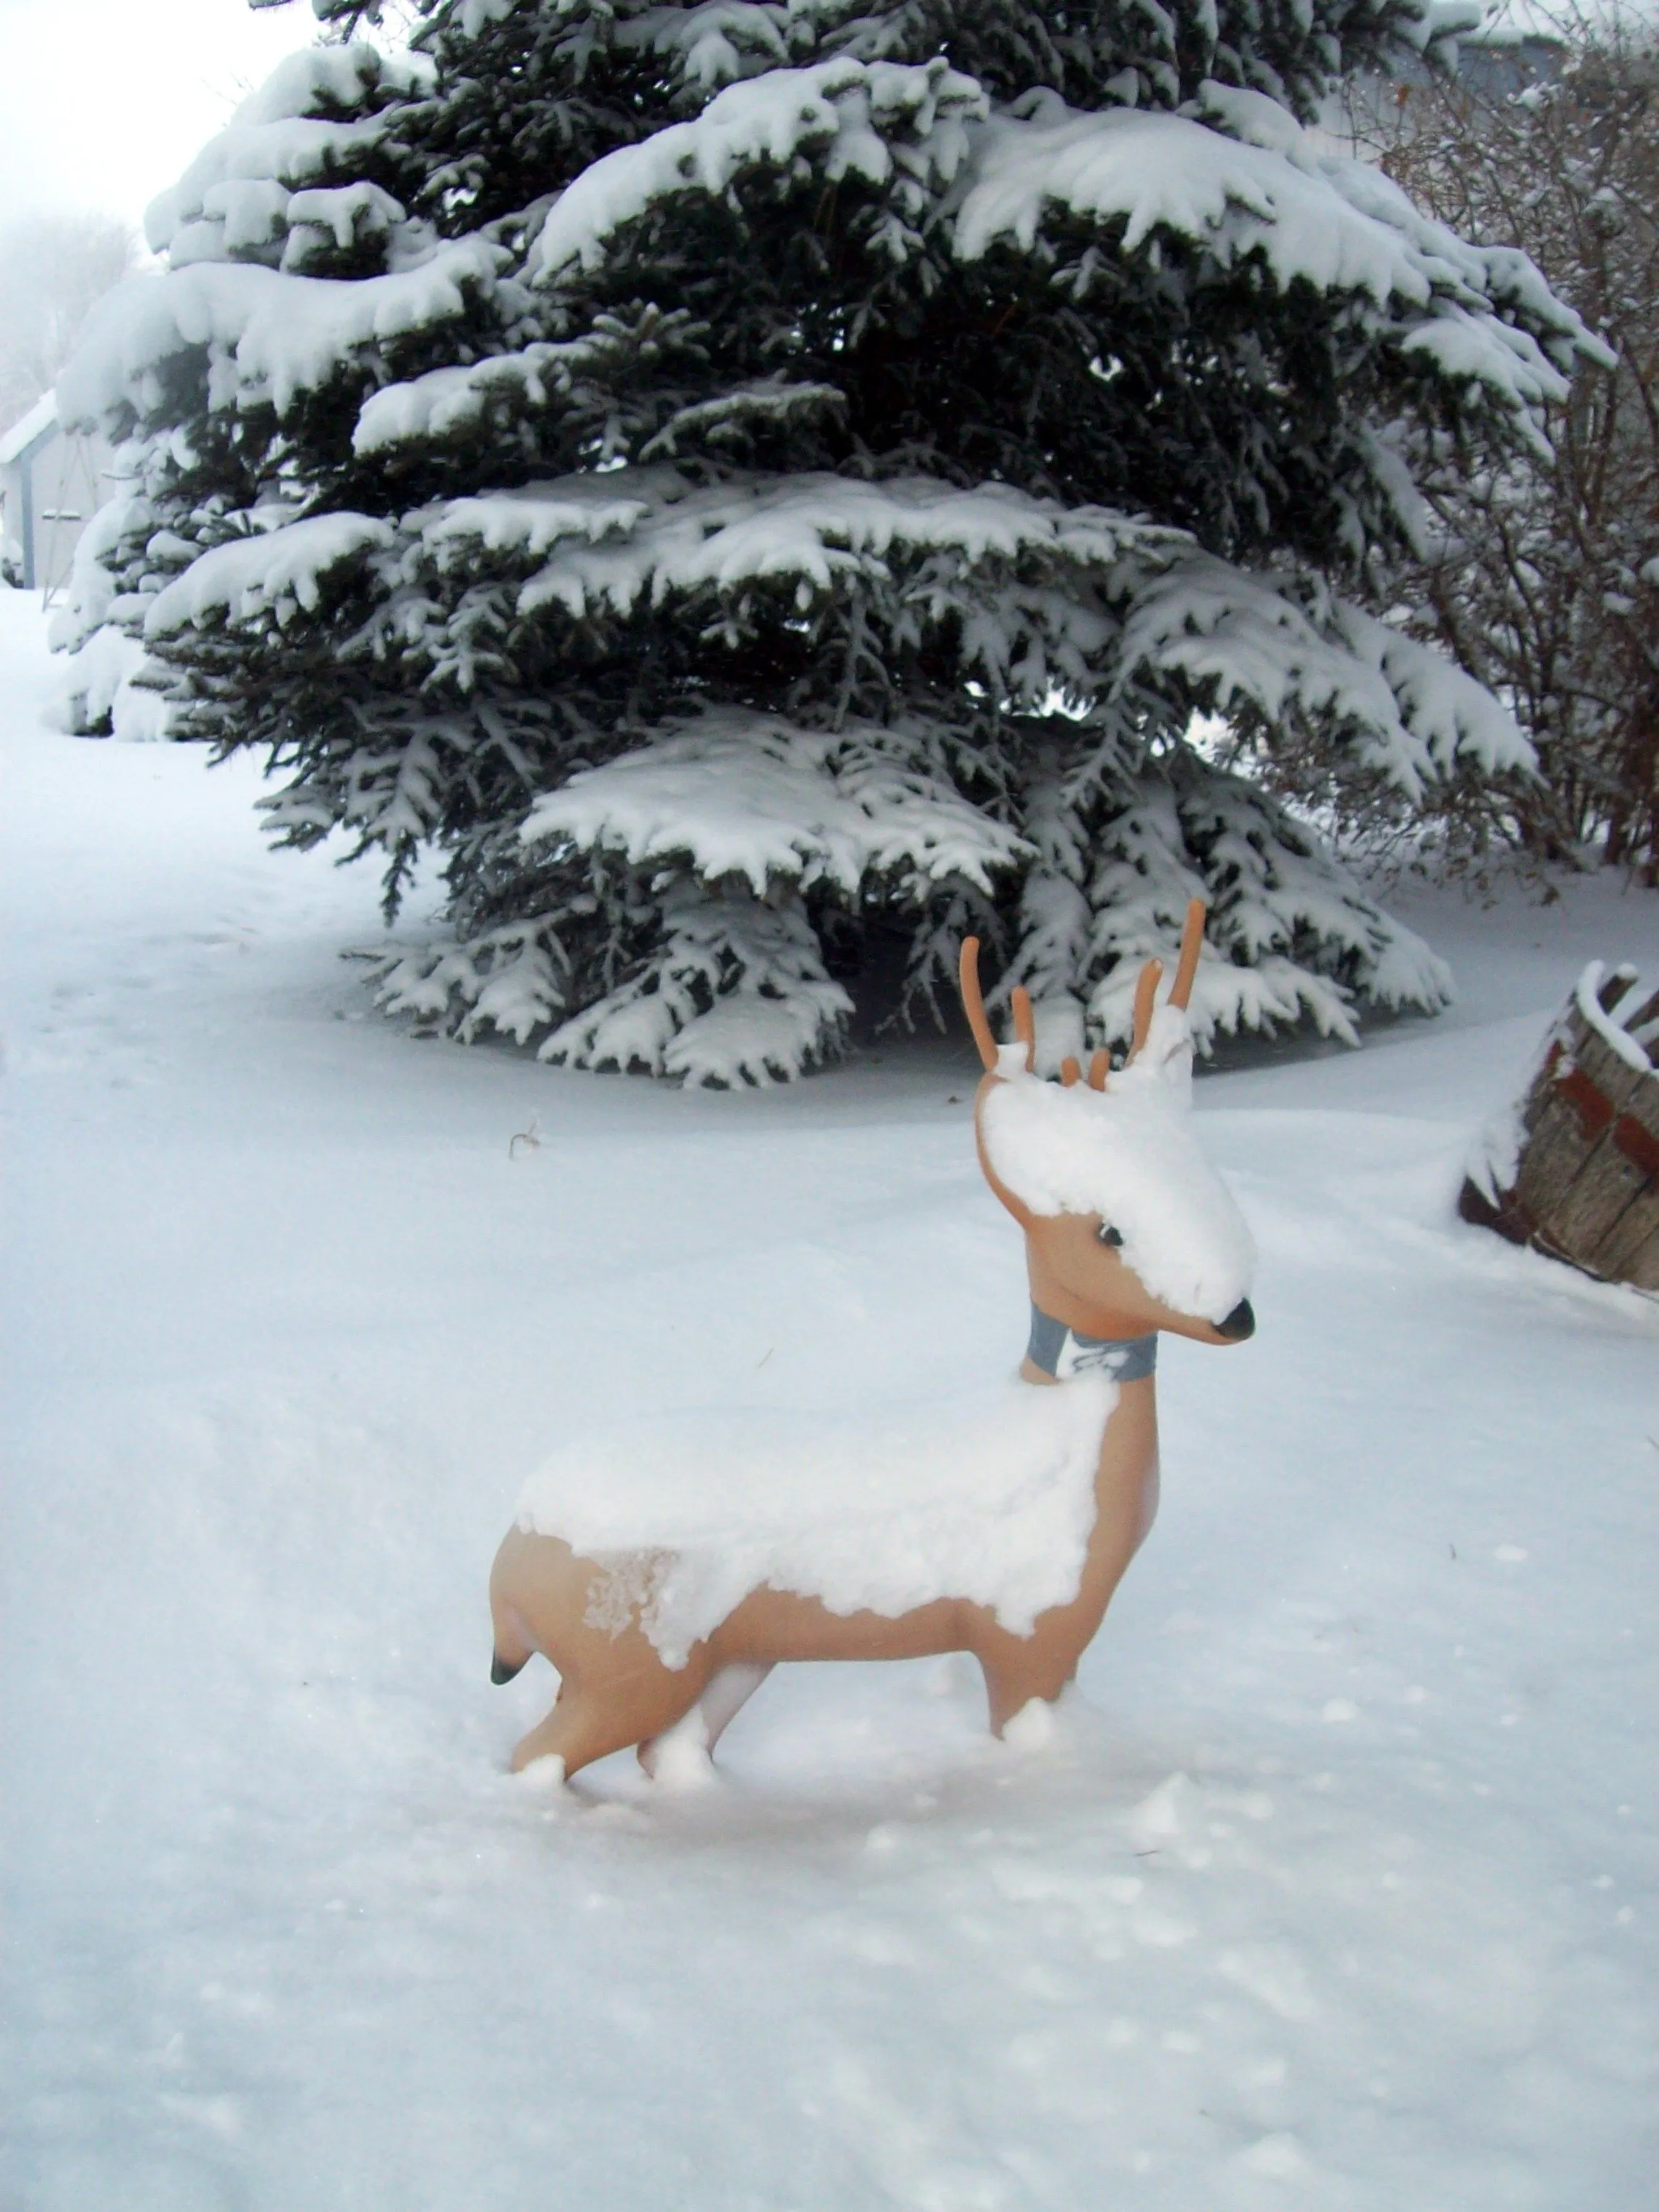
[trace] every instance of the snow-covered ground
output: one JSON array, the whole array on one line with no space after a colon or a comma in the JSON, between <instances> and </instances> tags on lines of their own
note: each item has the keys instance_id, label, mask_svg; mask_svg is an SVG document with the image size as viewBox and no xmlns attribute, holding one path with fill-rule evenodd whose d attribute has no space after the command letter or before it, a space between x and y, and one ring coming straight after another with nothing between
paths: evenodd
<instances>
[{"instance_id":1,"label":"snow-covered ground","mask_svg":"<svg viewBox=\"0 0 1659 2212\"><path fill-rule=\"evenodd\" d=\"M780 1671L731 1729L719 1789L670 1796L614 1759L559 1798L505 1775L505 1753L550 1697L544 1663L492 1690L484 1579L525 1474L581 1423L685 1405L858 1406L958 1384L1015 1361L1026 1322L1018 1239L978 1180L969 1128L972 1047L920 1047L765 1097L689 1095L417 1038L375 1019L340 951L378 935L370 874L261 849L252 765L50 736L35 718L46 674L35 603L0 591L5 1016L6 1473L0 1692L6 1862L1 2200L23 2212L397 2211L1112 2212L1635 2212L1654 2202L1659 2019L1654 1723L1659 1671L1659 1309L1462 1228L1449 1215L1461 1152L1585 957L1633 956L1659 981L1659 899L1594 883L1552 908L1431 896L1401 902L1459 971L1460 1009L1344 1054L1260 1063L1200 1085L1200 1128L1261 1243L1255 1341L1237 1352L1165 1340L1163 1516L1112 1609L1055 1743L1018 1752L988 1741L966 1662Z\"/></svg>"}]
</instances>

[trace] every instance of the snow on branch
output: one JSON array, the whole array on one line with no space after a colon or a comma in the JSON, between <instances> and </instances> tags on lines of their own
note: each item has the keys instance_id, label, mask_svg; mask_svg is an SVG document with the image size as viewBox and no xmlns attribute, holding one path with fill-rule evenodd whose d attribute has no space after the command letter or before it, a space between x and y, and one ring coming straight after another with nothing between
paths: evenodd
<instances>
[{"instance_id":1,"label":"snow on branch","mask_svg":"<svg viewBox=\"0 0 1659 2212\"><path fill-rule=\"evenodd\" d=\"M687 342L686 319L647 310L631 325L613 316L599 316L593 328L574 340L540 343L470 363L437 369L372 393L360 410L352 445L361 457L460 443L485 430L574 404L586 380L596 386L625 376L631 360ZM779 429L799 419L845 408L845 397L835 386L772 375L733 386L718 396L678 406L640 451L642 461L673 457L680 441L701 440L714 447L738 442L761 423Z\"/></svg>"},{"instance_id":2,"label":"snow on branch","mask_svg":"<svg viewBox=\"0 0 1659 2212\"><path fill-rule=\"evenodd\" d=\"M919 904L933 885L958 876L990 892L994 873L1010 870L1029 850L1024 841L912 762L902 732L855 722L833 732L799 729L777 717L730 707L708 709L695 721L602 766L578 775L534 805L520 833L526 845L552 839L619 851L635 866L684 858L706 883L741 876L760 896L777 880L806 888L823 881L855 897L871 874L908 884Z\"/></svg>"},{"instance_id":3,"label":"snow on branch","mask_svg":"<svg viewBox=\"0 0 1659 2212\"><path fill-rule=\"evenodd\" d=\"M381 388L363 403L353 435L353 448L361 457L461 444L483 432L509 427L535 414L575 409L592 392L607 418L615 414L617 385L635 380L669 355L696 354L700 328L684 310L667 313L645 306L625 316L600 313L586 331L569 340L547 341L434 370ZM791 392L821 392L825 386L787 386Z\"/></svg>"},{"instance_id":4,"label":"snow on branch","mask_svg":"<svg viewBox=\"0 0 1659 2212\"><path fill-rule=\"evenodd\" d=\"M368 239L384 240L407 220L403 205L373 182L360 181L348 185L302 190L292 194L283 215L287 228L282 265L286 270L308 270L308 264L331 248L337 254L349 252Z\"/></svg>"},{"instance_id":5,"label":"snow on branch","mask_svg":"<svg viewBox=\"0 0 1659 2212\"><path fill-rule=\"evenodd\" d=\"M1537 766L1534 748L1509 710L1488 690L1443 654L1352 606L1339 602L1334 610L1335 627L1357 658L1377 668L1396 705L1401 722L1440 775L1449 775L1461 766L1474 765L1488 775L1505 772L1532 773Z\"/></svg>"},{"instance_id":6,"label":"snow on branch","mask_svg":"<svg viewBox=\"0 0 1659 2212\"><path fill-rule=\"evenodd\" d=\"M1224 956L1194 988L1194 1028L1211 1017L1224 1030L1295 1024L1305 1011L1322 1033L1358 1042L1350 1009L1355 997L1389 1007L1413 1006L1432 1013L1451 1003L1455 995L1449 969L1419 937L1380 908L1351 873L1277 802L1243 779L1178 755L1170 765L1182 836L1204 874L1212 905L1206 934Z\"/></svg>"},{"instance_id":7,"label":"snow on branch","mask_svg":"<svg viewBox=\"0 0 1659 2212\"><path fill-rule=\"evenodd\" d=\"M325 185L358 166L385 131L378 119L349 122L294 118L222 135L191 167L185 178L152 203L146 215L146 236L153 252L170 251L176 263L198 257L200 251L189 234L200 225L210 226L238 203L224 188L250 182L289 190Z\"/></svg>"},{"instance_id":8,"label":"snow on branch","mask_svg":"<svg viewBox=\"0 0 1659 2212\"><path fill-rule=\"evenodd\" d=\"M759 422L781 426L796 418L846 409L846 396L836 386L823 383L793 382L779 374L733 386L718 397L680 407L640 451L642 462L674 456L680 440L700 440L715 447L741 439Z\"/></svg>"},{"instance_id":9,"label":"snow on branch","mask_svg":"<svg viewBox=\"0 0 1659 2212\"><path fill-rule=\"evenodd\" d=\"M1323 289L1367 291L1380 305L1394 295L1425 306L1438 282L1457 283L1454 267L1430 268L1388 226L1357 215L1326 180L1274 151L1239 143L1189 117L1132 110L1077 112L1055 100L1031 121L1000 116L983 128L954 228L958 258L976 261L1000 240L1032 252L1050 208L1100 223L1123 222L1122 250L1133 254L1158 229L1200 244L1225 265L1260 251L1283 289L1298 276Z\"/></svg>"},{"instance_id":10,"label":"snow on branch","mask_svg":"<svg viewBox=\"0 0 1659 2212\"><path fill-rule=\"evenodd\" d=\"M596 351L590 338L565 343L539 342L516 352L436 369L372 393L362 407L353 434L353 450L362 457L462 438L485 422L494 409L545 406L566 388L572 367L586 367Z\"/></svg>"},{"instance_id":11,"label":"snow on branch","mask_svg":"<svg viewBox=\"0 0 1659 2212\"><path fill-rule=\"evenodd\" d=\"M526 567L557 547L629 536L653 511L660 493L658 476L652 472L620 471L584 473L504 492L489 492L434 505L404 519L409 542L428 553L439 571L467 569L478 551L512 555ZM683 480L661 472L663 480L678 489Z\"/></svg>"},{"instance_id":12,"label":"snow on branch","mask_svg":"<svg viewBox=\"0 0 1659 2212\"><path fill-rule=\"evenodd\" d=\"M320 604L322 580L331 572L360 560L365 551L389 550L397 541L392 526L362 515L348 514L313 517L222 544L199 556L182 574L155 594L150 603L144 629L149 638L158 641L191 627L205 628L218 616L234 625L250 625L272 620L283 627L296 608L313 612Z\"/></svg>"},{"instance_id":13,"label":"snow on branch","mask_svg":"<svg viewBox=\"0 0 1659 2212\"><path fill-rule=\"evenodd\" d=\"M805 11L750 0L703 0L700 5L651 7L617 24L615 36L618 52L642 51L677 59L686 82L706 91L788 63L791 58L790 32L799 33Z\"/></svg>"},{"instance_id":14,"label":"snow on branch","mask_svg":"<svg viewBox=\"0 0 1659 2212\"><path fill-rule=\"evenodd\" d=\"M768 167L787 177L816 173L831 183L853 175L878 187L898 177L900 206L913 219L924 210L928 192L949 185L967 153L967 121L986 114L988 103L978 84L938 59L915 66L843 58L802 70L778 69L720 93L696 119L664 127L637 145L619 149L591 165L558 198L545 221L529 261L532 280L550 280L574 264L590 272L602 265L611 236L658 203L687 191L720 197L746 172Z\"/></svg>"},{"instance_id":15,"label":"snow on branch","mask_svg":"<svg viewBox=\"0 0 1659 2212\"><path fill-rule=\"evenodd\" d=\"M1489 772L1531 769L1533 750L1509 714L1483 687L1441 657L1358 610L1337 604L1322 628L1297 600L1303 581L1290 574L1249 574L1205 554L1182 555L1141 584L1125 620L1120 657L1125 676L1179 672L1222 711L1249 708L1273 726L1294 714L1310 721L1326 716L1351 732L1358 757L1413 800L1464 760Z\"/></svg>"},{"instance_id":16,"label":"snow on branch","mask_svg":"<svg viewBox=\"0 0 1659 2212\"><path fill-rule=\"evenodd\" d=\"M1505 319L1519 312L1565 350L1598 358L1601 349L1577 316L1553 296L1524 255L1472 246L1420 215L1389 180L1364 164L1319 152L1288 112L1262 95L1206 84L1199 116L1121 109L1078 112L1051 94L1034 103L1028 120L1000 114L978 130L953 226L956 255L977 261L1000 242L1033 252L1054 211L1107 228L1121 223L1121 252L1132 255L1162 233L1191 243L1224 270L1258 257L1283 290L1304 282L1322 293L1360 295L1401 325L1401 343L1447 377L1481 383L1517 410L1565 397L1565 379L1532 332Z\"/></svg>"},{"instance_id":17,"label":"snow on branch","mask_svg":"<svg viewBox=\"0 0 1659 2212\"><path fill-rule=\"evenodd\" d=\"M156 640L196 627L278 624L319 608L324 576L373 561L371 638L458 668L471 657L470 631L483 595L493 595L498 625L560 614L574 623L622 619L711 593L733 639L762 618L746 603L754 586L776 583L799 617L856 588L877 592L890 633L916 635L951 624L958 658L1006 697L1039 705L1058 683L1076 698L1124 696L1138 684L1167 693L1170 680L1221 712L1250 710L1269 727L1332 725L1360 761L1412 799L1466 764L1488 774L1531 769L1532 750L1504 708L1463 672L1407 636L1329 597L1294 571L1248 572L1200 551L1182 534L1097 507L1067 507L992 483L965 489L937 479L738 475L711 487L662 465L586 473L418 508L395 524L351 513L307 518L207 550L149 602L147 635Z\"/></svg>"},{"instance_id":18,"label":"snow on branch","mask_svg":"<svg viewBox=\"0 0 1659 2212\"><path fill-rule=\"evenodd\" d=\"M69 654L58 673L45 714L49 725L72 735L105 732L125 742L155 742L168 737L172 714L166 696L168 676L149 658L141 640L107 623Z\"/></svg>"},{"instance_id":19,"label":"snow on branch","mask_svg":"<svg viewBox=\"0 0 1659 2212\"><path fill-rule=\"evenodd\" d=\"M966 489L933 477L874 480L806 472L786 476L739 476L704 489L669 468L639 468L568 477L515 491L448 502L419 519L422 541L444 566L467 561L474 544L501 552L518 542L525 551L551 556L526 582L517 601L521 615L556 602L578 619L598 605L625 615L642 602L659 605L669 593L711 586L727 590L767 577L797 578L811 589L828 590L846 572L879 566L896 548L955 554L971 565L1048 555L1074 565L1107 569L1128 556L1146 556L1188 542L1183 535L1100 507L1068 507L993 482Z\"/></svg>"},{"instance_id":20,"label":"snow on branch","mask_svg":"<svg viewBox=\"0 0 1659 2212\"><path fill-rule=\"evenodd\" d=\"M257 264L205 261L161 275L136 275L115 288L96 308L58 387L61 417L68 427L94 428L128 408L145 419L163 404L160 372L178 356L198 349L207 356L207 402L210 410L246 410L265 404L284 416L305 397L329 386L362 349L410 337L464 319L512 261L507 249L473 236L441 246L422 265L395 273L351 281L283 273Z\"/></svg>"},{"instance_id":21,"label":"snow on branch","mask_svg":"<svg viewBox=\"0 0 1659 2212\"><path fill-rule=\"evenodd\" d=\"M662 902L661 940L629 980L553 1031L538 1051L541 1060L592 1068L641 1069L702 1087L763 1086L793 1077L841 1050L854 1002L825 972L816 934L798 900L775 906L738 894L711 895L687 879L672 884Z\"/></svg>"},{"instance_id":22,"label":"snow on branch","mask_svg":"<svg viewBox=\"0 0 1659 2212\"><path fill-rule=\"evenodd\" d=\"M228 127L210 141L177 183L152 201L145 220L146 241L155 253L175 248L185 228L216 213L211 200L217 188L246 180L271 181L289 188L326 183L350 169L384 137L387 123L380 112L341 120L341 113L423 92L431 82L432 64L417 53L386 56L365 42L313 48L291 55L237 110Z\"/></svg>"},{"instance_id":23,"label":"snow on branch","mask_svg":"<svg viewBox=\"0 0 1659 2212\"><path fill-rule=\"evenodd\" d=\"M1133 1030L1135 982L1146 959L1161 958L1170 975L1187 901L1196 896L1209 908L1206 939L1189 1007L1195 1047L1206 1054L1218 1035L1312 1023L1322 1033L1356 1044L1355 1002L1438 1012L1453 996L1449 970L1419 938L1390 918L1304 825L1261 788L1178 747L1156 758L1084 726L1066 743L1054 734L1039 742L1020 793L1024 826L1038 857L1022 883L1017 947L996 988L1000 999L1022 983L1035 1001L1039 1068L1052 1074L1067 1052L1081 1058L1091 1043L1127 1042Z\"/></svg>"}]
</instances>

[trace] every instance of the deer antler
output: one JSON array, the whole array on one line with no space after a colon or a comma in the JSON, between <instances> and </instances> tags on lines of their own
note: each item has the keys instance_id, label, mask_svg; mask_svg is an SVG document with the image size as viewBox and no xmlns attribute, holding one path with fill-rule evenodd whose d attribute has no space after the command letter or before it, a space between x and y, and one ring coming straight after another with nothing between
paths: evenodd
<instances>
[{"instance_id":1,"label":"deer antler","mask_svg":"<svg viewBox=\"0 0 1659 2212\"><path fill-rule=\"evenodd\" d=\"M1206 909L1203 902L1196 897L1189 902L1186 915L1176 976L1169 1003L1184 1012L1188 1006L1202 945Z\"/></svg>"},{"instance_id":2,"label":"deer antler","mask_svg":"<svg viewBox=\"0 0 1659 2212\"><path fill-rule=\"evenodd\" d=\"M979 939L971 936L963 939L958 969L963 1004L983 1065L988 1073L998 1067L997 1048L984 1008L978 975ZM1170 1004L1183 1012L1188 1009L1201 951L1206 908L1196 896L1188 903L1180 951ZM1143 967L1135 988L1132 1043L1126 1065L1133 1060L1147 1040L1164 964L1154 957ZM1024 1047L1027 1072L1035 1070L1035 1021L1029 993L1017 986L1011 996L1016 1036ZM1110 1057L1103 1047L1092 1055L1086 1077L1089 1086L1098 1091L1106 1089ZM1081 1072L1076 1060L1069 1057L1061 1063L1060 1082L1066 1088L1078 1084Z\"/></svg>"},{"instance_id":3,"label":"deer antler","mask_svg":"<svg viewBox=\"0 0 1659 2212\"><path fill-rule=\"evenodd\" d=\"M1012 994L1012 1007L1017 1038L1025 1046L1025 1065L1027 1072L1033 1072L1035 1067L1036 1036L1034 1015L1029 993L1022 987L1016 987Z\"/></svg>"},{"instance_id":4,"label":"deer antler","mask_svg":"<svg viewBox=\"0 0 1659 2212\"><path fill-rule=\"evenodd\" d=\"M984 1008L978 973L979 939L971 935L963 940L959 958L959 984L963 1005L986 1072L995 1073L999 1065L998 1051ZM1034 1069L1036 1041L1034 1016L1028 991L1017 986L1011 997L1016 1036L1025 1047L1025 1064L1028 1073Z\"/></svg>"},{"instance_id":5,"label":"deer antler","mask_svg":"<svg viewBox=\"0 0 1659 2212\"><path fill-rule=\"evenodd\" d=\"M1168 1003L1184 1012L1188 1006L1202 945L1206 908L1202 900L1193 898L1187 908L1176 975ZM1138 980L1134 996L1133 1041L1127 1060L1132 1062L1146 1042L1155 1006L1157 988L1163 973L1163 963L1154 958L1146 963Z\"/></svg>"},{"instance_id":6,"label":"deer antler","mask_svg":"<svg viewBox=\"0 0 1659 2212\"><path fill-rule=\"evenodd\" d=\"M1131 1047L1125 1065L1132 1064L1146 1041L1155 1006L1157 987L1163 974L1163 963L1155 958L1148 961L1142 969L1136 986L1133 1005L1133 1024Z\"/></svg>"},{"instance_id":7,"label":"deer antler","mask_svg":"<svg viewBox=\"0 0 1659 2212\"><path fill-rule=\"evenodd\" d=\"M985 1013L978 973L979 939L975 935L963 939L959 957L959 986L963 1007L985 1071L994 1072L998 1066L997 1048Z\"/></svg>"}]
</instances>

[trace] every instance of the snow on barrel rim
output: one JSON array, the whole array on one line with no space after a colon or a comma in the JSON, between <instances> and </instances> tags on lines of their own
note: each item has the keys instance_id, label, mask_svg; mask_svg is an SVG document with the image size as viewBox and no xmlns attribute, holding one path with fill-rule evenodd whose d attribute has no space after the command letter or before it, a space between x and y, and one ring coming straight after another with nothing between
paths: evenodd
<instances>
[{"instance_id":1,"label":"snow on barrel rim","mask_svg":"<svg viewBox=\"0 0 1659 2212\"><path fill-rule=\"evenodd\" d=\"M1035 1214L1097 1214L1121 1234L1121 1257L1151 1295L1178 1311L1219 1322L1251 1291L1256 1258L1254 1242L1235 1200L1197 1141L1190 1123L1192 1045L1185 1012L1167 1005L1158 1008L1141 1051L1098 1092L1085 1083L1062 1086L1025 1071L1023 1045L1004 1047L979 1113L987 1158L1000 1181Z\"/></svg>"}]
</instances>

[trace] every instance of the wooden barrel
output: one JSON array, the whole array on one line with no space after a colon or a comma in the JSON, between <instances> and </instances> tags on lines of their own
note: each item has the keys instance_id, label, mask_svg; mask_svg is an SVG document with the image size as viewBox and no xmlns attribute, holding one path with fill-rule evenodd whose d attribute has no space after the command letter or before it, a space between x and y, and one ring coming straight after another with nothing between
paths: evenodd
<instances>
[{"instance_id":1,"label":"wooden barrel","mask_svg":"<svg viewBox=\"0 0 1659 2212\"><path fill-rule=\"evenodd\" d=\"M1458 1208L1463 1218L1563 1260L1598 1278L1659 1291L1659 1076L1645 1035L1659 1015L1659 992L1643 1001L1629 968L1606 977L1600 963L1591 963L1548 1034L1542 1059L1520 1108L1516 1168L1502 1188L1476 1173L1465 1181Z\"/></svg>"}]
</instances>

